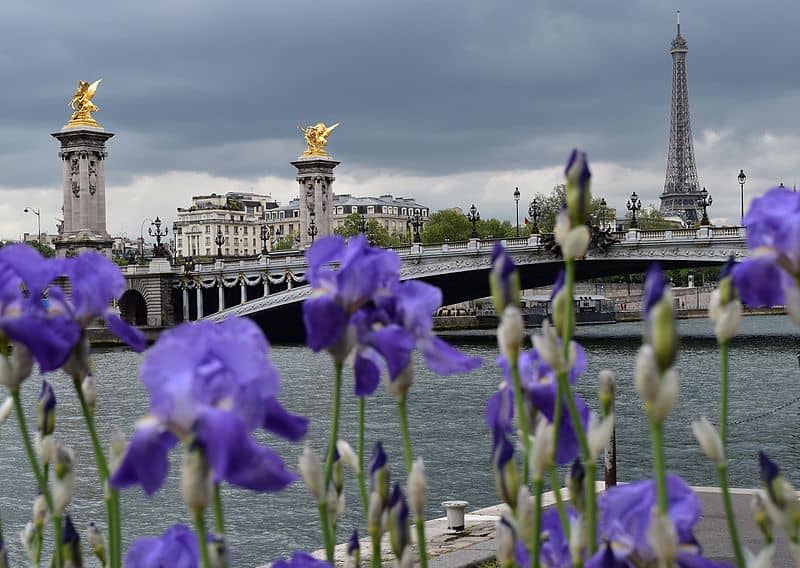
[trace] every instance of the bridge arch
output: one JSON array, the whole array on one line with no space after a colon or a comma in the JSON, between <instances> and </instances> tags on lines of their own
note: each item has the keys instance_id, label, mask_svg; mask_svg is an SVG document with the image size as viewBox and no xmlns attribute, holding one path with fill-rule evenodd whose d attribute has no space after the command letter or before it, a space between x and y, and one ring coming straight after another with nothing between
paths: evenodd
<instances>
[{"instance_id":1,"label":"bridge arch","mask_svg":"<svg viewBox=\"0 0 800 568\"><path fill-rule=\"evenodd\" d=\"M132 288L124 292L118 301L118 305L122 319L132 325L140 326L144 326L148 325L148 307L144 296L138 289Z\"/></svg>"}]
</instances>

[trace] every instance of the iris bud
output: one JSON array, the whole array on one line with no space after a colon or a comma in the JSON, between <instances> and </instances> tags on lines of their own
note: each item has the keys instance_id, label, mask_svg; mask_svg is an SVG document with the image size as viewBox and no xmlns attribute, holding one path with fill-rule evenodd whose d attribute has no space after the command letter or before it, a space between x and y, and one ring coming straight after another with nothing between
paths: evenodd
<instances>
[{"instance_id":1,"label":"iris bud","mask_svg":"<svg viewBox=\"0 0 800 568\"><path fill-rule=\"evenodd\" d=\"M599 399L603 415L606 416L612 411L614 403L615 393L615 378L613 372L607 369L603 369L599 375Z\"/></svg>"},{"instance_id":2,"label":"iris bud","mask_svg":"<svg viewBox=\"0 0 800 568\"><path fill-rule=\"evenodd\" d=\"M306 444L302 453L298 460L298 466L304 482L307 487L315 498L318 504L324 503L326 498L324 476L319 459L311 448L309 444Z\"/></svg>"},{"instance_id":3,"label":"iris bud","mask_svg":"<svg viewBox=\"0 0 800 568\"><path fill-rule=\"evenodd\" d=\"M0 385L7 387L9 391L17 390L24 380L30 376L33 368L33 360L30 352L24 345L17 343L10 343L11 354L7 356L0 356Z\"/></svg>"},{"instance_id":4,"label":"iris bud","mask_svg":"<svg viewBox=\"0 0 800 568\"><path fill-rule=\"evenodd\" d=\"M699 444L707 456L716 466L720 467L725 465L725 454L721 440L717 431L704 415L700 420L692 422L692 430Z\"/></svg>"},{"instance_id":5,"label":"iris bud","mask_svg":"<svg viewBox=\"0 0 800 568\"><path fill-rule=\"evenodd\" d=\"M650 311L649 324L650 342L653 348L660 371L663 372L672 366L678 351L678 337L675 324L671 293L666 292L660 301L656 303Z\"/></svg>"},{"instance_id":6,"label":"iris bud","mask_svg":"<svg viewBox=\"0 0 800 568\"><path fill-rule=\"evenodd\" d=\"M427 497L427 483L423 459L419 456L414 463L408 481L408 492L411 508L415 515L419 517L423 516Z\"/></svg>"},{"instance_id":7,"label":"iris bud","mask_svg":"<svg viewBox=\"0 0 800 568\"><path fill-rule=\"evenodd\" d=\"M65 566L73 568L82 568L83 564L82 553L80 545L80 538L71 519L70 515L66 515L63 526L61 543L62 549L62 554Z\"/></svg>"},{"instance_id":8,"label":"iris bud","mask_svg":"<svg viewBox=\"0 0 800 568\"><path fill-rule=\"evenodd\" d=\"M380 498L383 505L387 504L389 497L389 488L390 474L387 462L387 457L383 449L382 443L379 440L374 447L372 456L370 462L370 488L372 493L377 493Z\"/></svg>"},{"instance_id":9,"label":"iris bud","mask_svg":"<svg viewBox=\"0 0 800 568\"><path fill-rule=\"evenodd\" d=\"M409 515L409 509L405 497L399 484L395 483L390 499L388 510L388 524L392 549L398 560L402 559L403 553L410 542Z\"/></svg>"},{"instance_id":10,"label":"iris bud","mask_svg":"<svg viewBox=\"0 0 800 568\"><path fill-rule=\"evenodd\" d=\"M52 462L56 442L53 435L48 435L43 437L37 432L35 436L35 445L39 458L43 465L48 465Z\"/></svg>"},{"instance_id":11,"label":"iris bud","mask_svg":"<svg viewBox=\"0 0 800 568\"><path fill-rule=\"evenodd\" d=\"M20 533L20 541L24 550L33 564L35 558L34 542L36 535L36 530L33 523L28 521ZM6 556L6 549L0 535L0 568L7 568L9 565Z\"/></svg>"},{"instance_id":12,"label":"iris bud","mask_svg":"<svg viewBox=\"0 0 800 568\"><path fill-rule=\"evenodd\" d=\"M530 492L525 484L520 484L517 500L517 509L515 517L515 521L517 529L518 538L524 542L530 542L533 532L533 504Z\"/></svg>"},{"instance_id":13,"label":"iris bud","mask_svg":"<svg viewBox=\"0 0 800 568\"><path fill-rule=\"evenodd\" d=\"M344 480L343 466L340 455L337 448L334 446L333 453L332 470L331 474L332 480L337 496L342 493Z\"/></svg>"},{"instance_id":14,"label":"iris bud","mask_svg":"<svg viewBox=\"0 0 800 568\"><path fill-rule=\"evenodd\" d=\"M775 544L769 544L761 549L757 555L754 555L749 548L744 547L743 551L745 559L745 564L747 568L772 568L774 565L773 561L775 550ZM795 565L798 565L798 557L795 555Z\"/></svg>"},{"instance_id":15,"label":"iris bud","mask_svg":"<svg viewBox=\"0 0 800 568\"><path fill-rule=\"evenodd\" d=\"M13 397L7 397L0 406L0 426L9 418L10 414L13 409Z\"/></svg>"},{"instance_id":16,"label":"iris bud","mask_svg":"<svg viewBox=\"0 0 800 568\"><path fill-rule=\"evenodd\" d=\"M753 494L751 502L751 508L756 525L758 526L764 537L765 541L769 544L773 542L773 525L772 520L768 512L766 503L763 494L759 490Z\"/></svg>"},{"instance_id":17,"label":"iris bud","mask_svg":"<svg viewBox=\"0 0 800 568\"><path fill-rule=\"evenodd\" d=\"M106 555L104 539L98 528L96 526L94 522L90 522L87 528L87 541L92 551L98 559L102 566L106 566Z\"/></svg>"},{"instance_id":18,"label":"iris bud","mask_svg":"<svg viewBox=\"0 0 800 568\"><path fill-rule=\"evenodd\" d=\"M56 399L54 391L51 384L47 380L43 380L37 404L38 426L38 431L43 437L53 434L55 429L56 407Z\"/></svg>"},{"instance_id":19,"label":"iris bud","mask_svg":"<svg viewBox=\"0 0 800 568\"><path fill-rule=\"evenodd\" d=\"M200 447L193 443L186 445L183 454L181 477L181 492L184 503L191 512L196 514L204 511L210 502L213 491L213 482L210 468Z\"/></svg>"},{"instance_id":20,"label":"iris bud","mask_svg":"<svg viewBox=\"0 0 800 568\"><path fill-rule=\"evenodd\" d=\"M360 545L358 535L358 531L354 530L348 542L346 551L345 564L345 568L360 568Z\"/></svg>"},{"instance_id":21,"label":"iris bud","mask_svg":"<svg viewBox=\"0 0 800 568\"><path fill-rule=\"evenodd\" d=\"M337 441L336 448L340 456L342 463L346 465L355 473L359 474L359 467L358 458L349 443L341 439Z\"/></svg>"},{"instance_id":22,"label":"iris bud","mask_svg":"<svg viewBox=\"0 0 800 568\"><path fill-rule=\"evenodd\" d=\"M81 386L82 393L86 401L91 413L94 413L97 397L96 382L93 375L88 375L83 380Z\"/></svg>"},{"instance_id":23,"label":"iris bud","mask_svg":"<svg viewBox=\"0 0 800 568\"><path fill-rule=\"evenodd\" d=\"M573 149L565 169L565 173L567 181L566 198L570 219L575 226L584 224L588 218L589 209L591 204L590 182L591 174L588 165L586 153Z\"/></svg>"},{"instance_id":24,"label":"iris bud","mask_svg":"<svg viewBox=\"0 0 800 568\"><path fill-rule=\"evenodd\" d=\"M713 291L709 302L709 317L714 323L714 332L717 339L720 344L726 343L735 336L741 321L742 313L742 305L738 298L734 298L726 303L723 300L722 282L719 288Z\"/></svg>"},{"instance_id":25,"label":"iris bud","mask_svg":"<svg viewBox=\"0 0 800 568\"><path fill-rule=\"evenodd\" d=\"M383 524L383 519L385 503L377 492L370 493L367 521L369 535L373 537L380 537L382 534L384 529Z\"/></svg>"},{"instance_id":26,"label":"iris bud","mask_svg":"<svg viewBox=\"0 0 800 568\"><path fill-rule=\"evenodd\" d=\"M66 362L62 365L62 369L76 382L91 374L90 355L90 344L87 334L83 333Z\"/></svg>"},{"instance_id":27,"label":"iris bud","mask_svg":"<svg viewBox=\"0 0 800 568\"><path fill-rule=\"evenodd\" d=\"M554 458L553 435L553 426L546 420L541 418L538 422L534 436L533 446L530 455L530 461L531 477L533 481L543 481L545 472L553 462Z\"/></svg>"},{"instance_id":28,"label":"iris bud","mask_svg":"<svg viewBox=\"0 0 800 568\"><path fill-rule=\"evenodd\" d=\"M657 397L655 402L647 408L650 418L655 421L660 423L667 417L674 407L677 399L679 388L679 382L677 374L673 371L669 371L664 377L660 383Z\"/></svg>"},{"instance_id":29,"label":"iris bud","mask_svg":"<svg viewBox=\"0 0 800 568\"><path fill-rule=\"evenodd\" d=\"M110 449L110 460L109 467L112 473L116 470L127 449L127 441L122 431L115 426L112 431Z\"/></svg>"},{"instance_id":30,"label":"iris bud","mask_svg":"<svg viewBox=\"0 0 800 568\"><path fill-rule=\"evenodd\" d=\"M504 357L509 361L515 361L519 354L524 338L524 324L521 311L516 305L508 305L503 312L498 328L497 335L500 350Z\"/></svg>"},{"instance_id":31,"label":"iris bud","mask_svg":"<svg viewBox=\"0 0 800 568\"><path fill-rule=\"evenodd\" d=\"M562 257L566 260L572 260L582 258L586 253L591 237L590 232L587 226L582 224L575 226L572 224L566 212L562 211L557 217L554 229L554 236L557 243L561 249Z\"/></svg>"},{"instance_id":32,"label":"iris bud","mask_svg":"<svg viewBox=\"0 0 800 568\"><path fill-rule=\"evenodd\" d=\"M516 539L514 527L504 515L498 522L496 530L497 553L496 555L498 564L503 568L510 568L515 565L515 543Z\"/></svg>"},{"instance_id":33,"label":"iris bud","mask_svg":"<svg viewBox=\"0 0 800 568\"><path fill-rule=\"evenodd\" d=\"M546 363L557 373L566 370L567 364L564 359L560 341L557 336L556 331L546 319L542 322L541 333L532 335L533 345L541 358Z\"/></svg>"},{"instance_id":34,"label":"iris bud","mask_svg":"<svg viewBox=\"0 0 800 568\"><path fill-rule=\"evenodd\" d=\"M502 314L509 305L518 307L520 303L520 279L514 263L503 246L496 241L491 258L490 287L495 310L497 314Z\"/></svg>"},{"instance_id":35,"label":"iris bud","mask_svg":"<svg viewBox=\"0 0 800 568\"><path fill-rule=\"evenodd\" d=\"M35 527L39 528L43 527L47 519L47 503L43 494L39 494L34 501L33 507L32 518Z\"/></svg>"},{"instance_id":36,"label":"iris bud","mask_svg":"<svg viewBox=\"0 0 800 568\"><path fill-rule=\"evenodd\" d=\"M56 444L53 452L54 462L54 475L51 492L53 501L53 514L57 516L62 516L66 507L74 494L75 488L74 455L73 451L69 448Z\"/></svg>"},{"instance_id":37,"label":"iris bud","mask_svg":"<svg viewBox=\"0 0 800 568\"><path fill-rule=\"evenodd\" d=\"M676 557L678 550L677 534L673 523L671 519L654 508L652 512L651 521L647 533L648 540L657 558L665 565L672 565L672 560Z\"/></svg>"},{"instance_id":38,"label":"iris bud","mask_svg":"<svg viewBox=\"0 0 800 568\"><path fill-rule=\"evenodd\" d=\"M495 442L495 446L492 459L494 467L495 481L497 493L499 498L510 506L512 510L516 510L516 500L518 493L519 482L516 463L513 458L514 454L513 447L503 434L498 434Z\"/></svg>"},{"instance_id":39,"label":"iris bud","mask_svg":"<svg viewBox=\"0 0 800 568\"><path fill-rule=\"evenodd\" d=\"M582 514L569 519L570 530L568 548L569 546L570 556L573 561L573 566L580 565L583 558L583 552L587 546L586 535Z\"/></svg>"},{"instance_id":40,"label":"iris bud","mask_svg":"<svg viewBox=\"0 0 800 568\"><path fill-rule=\"evenodd\" d=\"M601 420L598 421L597 414L591 413L588 434L588 443L592 457L596 459L608 444L614 431L615 421L614 413L611 413Z\"/></svg>"},{"instance_id":41,"label":"iris bud","mask_svg":"<svg viewBox=\"0 0 800 568\"><path fill-rule=\"evenodd\" d=\"M565 271L560 271L552 290L550 299L551 305L553 322L557 333L560 337L564 337L567 331L571 337L575 326L574 307L573 299L567 296L567 292L565 284Z\"/></svg>"},{"instance_id":42,"label":"iris bud","mask_svg":"<svg viewBox=\"0 0 800 568\"><path fill-rule=\"evenodd\" d=\"M638 351L636 361L634 375L634 381L635 387L645 405L650 406L654 404L657 398L660 385L660 376L654 352L652 348L649 344L643 344Z\"/></svg>"},{"instance_id":43,"label":"iris bud","mask_svg":"<svg viewBox=\"0 0 800 568\"><path fill-rule=\"evenodd\" d=\"M570 473L567 480L567 486L574 508L581 513L585 510L585 498L583 490L585 475L585 470L579 458L576 458L571 466Z\"/></svg>"}]
</instances>

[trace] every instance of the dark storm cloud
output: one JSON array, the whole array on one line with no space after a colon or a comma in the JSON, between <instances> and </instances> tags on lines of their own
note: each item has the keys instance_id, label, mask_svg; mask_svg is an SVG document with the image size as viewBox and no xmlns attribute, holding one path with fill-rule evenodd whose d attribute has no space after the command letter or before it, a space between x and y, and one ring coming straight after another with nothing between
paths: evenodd
<instances>
[{"instance_id":1,"label":"dark storm cloud","mask_svg":"<svg viewBox=\"0 0 800 568\"><path fill-rule=\"evenodd\" d=\"M204 171L230 177L292 174L286 162L303 148L297 125L318 120L343 122L332 143L336 156L355 168L386 169L411 174L446 175L470 170L532 168L560 163L571 145L585 146L595 160L636 163L666 154L670 78L669 42L674 35L674 10L682 7L674 2L484 1L321 2L197 1L94 3L90 8L67 2L5 4L0 29L3 45L0 67L7 86L0 94L0 186L58 185L57 145L47 134L58 129L69 115L66 105L77 79L105 79L97 95L98 120L118 135L111 143L114 182L170 170ZM792 131L799 126L797 114L769 101L790 99L799 89L794 63L800 55L793 33L800 19L787 1L767 3L754 10L748 4L717 1L684 3L683 32L689 43L688 73L695 134L705 129Z\"/></svg>"}]
</instances>

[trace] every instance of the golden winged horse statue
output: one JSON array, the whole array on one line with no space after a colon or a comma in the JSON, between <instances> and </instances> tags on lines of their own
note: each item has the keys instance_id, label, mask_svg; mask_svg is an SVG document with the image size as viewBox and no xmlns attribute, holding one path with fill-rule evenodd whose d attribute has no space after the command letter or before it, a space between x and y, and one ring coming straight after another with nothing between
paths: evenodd
<instances>
[{"instance_id":1,"label":"golden winged horse statue","mask_svg":"<svg viewBox=\"0 0 800 568\"><path fill-rule=\"evenodd\" d=\"M90 114L99 110L92 100L102 79L99 79L91 84L85 81L79 81L78 86L72 98L69 103L69 107L74 111L66 127L82 126L99 127L99 125Z\"/></svg>"},{"instance_id":2,"label":"golden winged horse statue","mask_svg":"<svg viewBox=\"0 0 800 568\"><path fill-rule=\"evenodd\" d=\"M307 149L304 151L303 156L329 156L325 149L327 143L327 139L333 130L341 124L339 123L334 124L328 128L324 123L317 123L316 125L305 127L298 127L300 131L304 134L307 145Z\"/></svg>"}]
</instances>

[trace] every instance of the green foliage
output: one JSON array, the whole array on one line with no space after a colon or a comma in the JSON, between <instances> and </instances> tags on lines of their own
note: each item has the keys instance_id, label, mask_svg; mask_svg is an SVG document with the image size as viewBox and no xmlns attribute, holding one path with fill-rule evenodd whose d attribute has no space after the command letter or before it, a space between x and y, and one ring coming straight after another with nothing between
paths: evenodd
<instances>
[{"instance_id":1,"label":"green foliage","mask_svg":"<svg viewBox=\"0 0 800 568\"><path fill-rule=\"evenodd\" d=\"M34 240L32 241L28 241L25 243L37 250L42 256L50 258L55 256L55 249L47 245L41 243L38 241ZM0 248L6 245L15 243L13 241L7 241L3 242L0 242Z\"/></svg>"},{"instance_id":2,"label":"green foliage","mask_svg":"<svg viewBox=\"0 0 800 568\"><path fill-rule=\"evenodd\" d=\"M294 235L288 234L279 240L273 245L272 250L275 251L279 251L290 250L294 248Z\"/></svg>"},{"instance_id":3,"label":"green foliage","mask_svg":"<svg viewBox=\"0 0 800 568\"><path fill-rule=\"evenodd\" d=\"M390 234L388 231L379 221L372 219L367 223L366 232L366 237L371 244L386 248L391 247L403 245L403 240L401 236L396 234ZM361 219L359 213L355 212L346 217L342 226L335 228L334 233L344 237L350 237L359 234Z\"/></svg>"},{"instance_id":4,"label":"green foliage","mask_svg":"<svg viewBox=\"0 0 800 568\"><path fill-rule=\"evenodd\" d=\"M501 221L495 218L491 218L484 220L480 220L477 224L477 229L478 233L481 238L489 238L487 237L501 238L512 237L516 236L516 226L511 224L509 221ZM522 225L520 228L520 235L523 235Z\"/></svg>"},{"instance_id":5,"label":"green foliage","mask_svg":"<svg viewBox=\"0 0 800 568\"><path fill-rule=\"evenodd\" d=\"M642 230L653 230L676 229L683 228L680 222L665 219L658 209L651 205L647 207L643 207L641 211L637 213L637 220L638 228ZM627 212L626 218L631 220L631 213Z\"/></svg>"},{"instance_id":6,"label":"green foliage","mask_svg":"<svg viewBox=\"0 0 800 568\"><path fill-rule=\"evenodd\" d=\"M422 242L428 244L441 243L446 240L453 241L464 241L469 239L472 231L471 225L466 216L452 209L448 209L439 211L430 215L421 233Z\"/></svg>"},{"instance_id":7,"label":"green foliage","mask_svg":"<svg viewBox=\"0 0 800 568\"><path fill-rule=\"evenodd\" d=\"M557 184L549 194L539 193L533 196L537 201L539 212L539 216L537 222L539 231L543 233L549 233L553 231L558 213L565 207L566 201L566 184ZM601 203L602 197L593 195L591 201L589 209L589 220L591 225L600 226L604 216L606 223L611 220L608 216L608 212L603 210ZM532 227L533 220L526 209L525 213L531 224L527 227ZM609 208L607 204L606 209Z\"/></svg>"}]
</instances>

